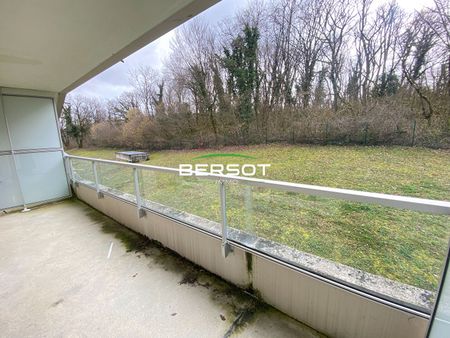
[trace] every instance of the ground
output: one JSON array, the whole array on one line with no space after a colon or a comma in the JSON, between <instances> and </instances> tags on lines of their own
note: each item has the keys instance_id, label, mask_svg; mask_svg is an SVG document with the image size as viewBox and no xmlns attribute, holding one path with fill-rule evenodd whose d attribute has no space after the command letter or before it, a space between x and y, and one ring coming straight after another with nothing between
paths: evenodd
<instances>
[{"instance_id":1,"label":"ground","mask_svg":"<svg viewBox=\"0 0 450 338\"><path fill-rule=\"evenodd\" d=\"M436 290L446 250L450 231L449 216L438 216L365 204L341 201L265 189L232 185L227 188L228 218L232 226L322 257L395 280L430 290ZM181 163L270 163L266 178L301 183L435 199L448 200L450 195L450 151L403 147L365 147L268 145L185 151L167 151L151 152L147 164L172 167L177 167ZM146 198L191 213L216 221L220 220L217 186L215 182L160 173L143 171L141 190ZM99 174L102 184L133 194L132 172L129 168L118 169L107 165L100 165ZM114 149L69 150L76 155L101 158L114 159ZM75 161L74 166L83 177L92 179L91 165ZM211 153L236 153L251 156L255 159L235 157L194 158Z\"/></svg>"},{"instance_id":2,"label":"ground","mask_svg":"<svg viewBox=\"0 0 450 338\"><path fill-rule=\"evenodd\" d=\"M72 199L35 208L25 213L0 214L0 306L3 310L0 316L1 337L241 337L286 337L319 338L324 336L258 300L255 296L238 288L211 274L157 243L128 229L79 201Z\"/></svg>"}]
</instances>

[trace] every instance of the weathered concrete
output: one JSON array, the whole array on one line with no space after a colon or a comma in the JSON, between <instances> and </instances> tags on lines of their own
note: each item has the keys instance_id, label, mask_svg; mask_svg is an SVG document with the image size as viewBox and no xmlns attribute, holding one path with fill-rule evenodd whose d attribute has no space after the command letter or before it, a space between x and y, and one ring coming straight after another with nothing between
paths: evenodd
<instances>
[{"instance_id":1,"label":"weathered concrete","mask_svg":"<svg viewBox=\"0 0 450 338\"><path fill-rule=\"evenodd\" d=\"M229 335L247 337L322 337L318 333L268 306L161 246L129 230L80 202L71 200L41 207L26 213L16 213L0 216L0 324L2 336L15 337L38 336L88 336L223 337Z\"/></svg>"},{"instance_id":2,"label":"weathered concrete","mask_svg":"<svg viewBox=\"0 0 450 338\"><path fill-rule=\"evenodd\" d=\"M198 217L177 211L168 218L160 214L168 214L167 206L147 205L148 209L146 216L139 219L136 206L129 195L106 189L103 199L98 197L94 189L83 184L77 184L74 191L80 199L129 228L161 243L191 261L231 282L236 285L254 290L263 300L292 317L332 337L343 338L419 338L424 336L428 322L426 318L369 299L301 272L287 267L253 253L246 252L240 248L235 247L225 260L220 253L220 236L214 236L217 231L217 225L212 222L201 222ZM248 237L236 239L251 246L256 244ZM158 210L157 214L150 210ZM194 227L187 225L192 223Z\"/></svg>"}]
</instances>

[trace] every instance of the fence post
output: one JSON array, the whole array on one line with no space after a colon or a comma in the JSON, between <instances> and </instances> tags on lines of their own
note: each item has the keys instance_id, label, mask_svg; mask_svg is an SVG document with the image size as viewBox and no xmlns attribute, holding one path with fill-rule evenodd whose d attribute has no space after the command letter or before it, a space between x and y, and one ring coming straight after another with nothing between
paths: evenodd
<instances>
[{"instance_id":1,"label":"fence post","mask_svg":"<svg viewBox=\"0 0 450 338\"><path fill-rule=\"evenodd\" d=\"M100 190L99 181L98 179L97 166L95 161L92 161L92 168L94 176L95 182L95 186L98 198L103 198L104 196L102 192Z\"/></svg>"},{"instance_id":2,"label":"fence post","mask_svg":"<svg viewBox=\"0 0 450 338\"><path fill-rule=\"evenodd\" d=\"M142 207L142 201L140 192L139 181L138 169L137 168L133 168L134 181L134 185L136 202L138 210L138 217L141 218L145 216L146 214L145 210Z\"/></svg>"},{"instance_id":3,"label":"fence post","mask_svg":"<svg viewBox=\"0 0 450 338\"><path fill-rule=\"evenodd\" d=\"M413 128L412 139L411 146L414 146L415 139L416 127L416 120L414 120L413 124Z\"/></svg>"},{"instance_id":4,"label":"fence post","mask_svg":"<svg viewBox=\"0 0 450 338\"><path fill-rule=\"evenodd\" d=\"M364 129L364 145L367 145L368 129L368 125L366 122Z\"/></svg>"},{"instance_id":5,"label":"fence post","mask_svg":"<svg viewBox=\"0 0 450 338\"><path fill-rule=\"evenodd\" d=\"M219 180L219 188L220 200L221 214L222 236L222 245L221 243L222 255L225 259L231 251L232 251L227 239L228 237L228 227L226 211L226 190L225 183L223 180Z\"/></svg>"}]
</instances>

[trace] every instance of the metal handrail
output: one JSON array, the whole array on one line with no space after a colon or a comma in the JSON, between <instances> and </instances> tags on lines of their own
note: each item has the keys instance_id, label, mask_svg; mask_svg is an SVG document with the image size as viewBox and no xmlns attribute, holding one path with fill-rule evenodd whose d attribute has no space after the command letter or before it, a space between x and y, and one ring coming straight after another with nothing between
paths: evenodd
<instances>
[{"instance_id":1,"label":"metal handrail","mask_svg":"<svg viewBox=\"0 0 450 338\"><path fill-rule=\"evenodd\" d=\"M240 184L304 194L329 198L339 199L349 201L376 204L396 208L438 214L450 215L450 201L445 201L403 196L354 190L319 186L313 185L272 180L254 178L238 176L214 174L203 172L190 171L191 173L196 174L199 179L211 179L221 181L235 182ZM164 167L132 163L101 159L84 157L65 154L65 158L101 163L117 165L133 168L173 174L179 174L181 170L174 168Z\"/></svg>"}]
</instances>

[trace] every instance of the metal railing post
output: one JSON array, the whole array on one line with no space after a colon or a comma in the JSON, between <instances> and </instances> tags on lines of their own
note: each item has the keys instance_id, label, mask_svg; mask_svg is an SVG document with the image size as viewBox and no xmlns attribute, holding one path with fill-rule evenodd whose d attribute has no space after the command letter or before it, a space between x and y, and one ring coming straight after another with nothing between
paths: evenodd
<instances>
[{"instance_id":1,"label":"metal railing post","mask_svg":"<svg viewBox=\"0 0 450 338\"><path fill-rule=\"evenodd\" d=\"M137 168L133 168L134 181L134 185L136 201L137 206L138 210L138 217L141 218L145 216L146 214L145 210L142 207L142 201L140 192L139 181L138 169Z\"/></svg>"},{"instance_id":2,"label":"metal railing post","mask_svg":"<svg viewBox=\"0 0 450 338\"><path fill-rule=\"evenodd\" d=\"M95 186L98 198L103 198L104 196L102 192L100 190L99 181L98 179L97 166L95 161L92 161L92 166L95 182Z\"/></svg>"},{"instance_id":3,"label":"metal railing post","mask_svg":"<svg viewBox=\"0 0 450 338\"><path fill-rule=\"evenodd\" d=\"M221 243L222 255L225 259L232 250L228 242L228 226L226 210L226 188L225 183L223 180L219 180L219 187L220 201L221 215L222 237L222 245Z\"/></svg>"},{"instance_id":4,"label":"metal railing post","mask_svg":"<svg viewBox=\"0 0 450 338\"><path fill-rule=\"evenodd\" d=\"M72 160L68 157L65 157L65 162L67 173L69 180L70 184L71 183L74 181L73 172L71 161Z\"/></svg>"},{"instance_id":5,"label":"metal railing post","mask_svg":"<svg viewBox=\"0 0 450 338\"><path fill-rule=\"evenodd\" d=\"M72 159L69 157L67 157L69 165L68 164L70 175L70 176L72 183L75 187L78 187L78 183L75 176L75 172L73 166Z\"/></svg>"}]
</instances>

